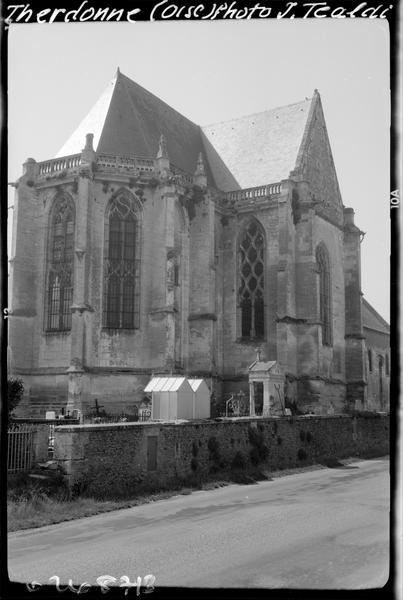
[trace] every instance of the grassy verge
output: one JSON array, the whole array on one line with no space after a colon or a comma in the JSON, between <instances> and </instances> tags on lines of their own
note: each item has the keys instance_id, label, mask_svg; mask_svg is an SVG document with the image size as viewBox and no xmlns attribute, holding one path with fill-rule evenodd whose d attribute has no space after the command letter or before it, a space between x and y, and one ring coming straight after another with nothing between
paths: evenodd
<instances>
[{"instance_id":1,"label":"grassy verge","mask_svg":"<svg viewBox=\"0 0 403 600\"><path fill-rule=\"evenodd\" d=\"M67 500L50 497L41 493L33 493L30 498L7 500L7 506L8 532L40 527L99 514L116 510L128 508L164 499L180 494L187 495L198 489L214 489L229 484L229 481L216 481L214 482L207 482L197 487L187 487L139 496L130 500L99 500L92 498L78 498L71 500Z\"/></svg>"},{"instance_id":2,"label":"grassy verge","mask_svg":"<svg viewBox=\"0 0 403 600\"><path fill-rule=\"evenodd\" d=\"M95 515L116 510L128 508L171 497L180 494L190 494L196 490L209 490L235 483L250 484L307 471L323 469L334 465L315 465L271 472L258 470L253 473L231 472L218 474L216 479L202 481L190 486L183 485L173 489L152 493L145 493L132 499L100 500L89 497L79 497L69 501L63 489L52 493L34 484L27 478L20 480L9 489L7 507L9 532L44 526ZM359 459L350 458L337 463L339 467Z\"/></svg>"}]
</instances>

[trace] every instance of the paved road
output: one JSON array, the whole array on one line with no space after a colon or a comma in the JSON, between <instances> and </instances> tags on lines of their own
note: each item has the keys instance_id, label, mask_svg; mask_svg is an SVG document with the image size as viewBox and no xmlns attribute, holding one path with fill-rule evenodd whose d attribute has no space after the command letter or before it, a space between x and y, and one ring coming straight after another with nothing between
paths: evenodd
<instances>
[{"instance_id":1,"label":"paved road","mask_svg":"<svg viewBox=\"0 0 403 600\"><path fill-rule=\"evenodd\" d=\"M97 577L107 574L118 578L126 574L131 581L150 573L156 576L156 586L292 588L334 588L351 589L384 586L388 577L389 465L386 458L352 463L342 468L323 469L295 474L252 485L234 485L210 491L202 491L141 506L30 531L9 534L9 577L14 581L47 583L49 576L58 575L65 584L70 577L76 585L86 581L94 585Z\"/></svg>"}]
</instances>

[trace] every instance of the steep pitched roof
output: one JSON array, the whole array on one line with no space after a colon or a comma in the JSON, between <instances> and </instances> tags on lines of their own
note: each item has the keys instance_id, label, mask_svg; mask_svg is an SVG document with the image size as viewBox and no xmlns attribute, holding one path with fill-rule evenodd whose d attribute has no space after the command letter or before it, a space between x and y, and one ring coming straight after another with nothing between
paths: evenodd
<instances>
[{"instance_id":1,"label":"steep pitched roof","mask_svg":"<svg viewBox=\"0 0 403 600\"><path fill-rule=\"evenodd\" d=\"M364 328L368 328L374 330L390 335L390 326L368 302L364 298L362 303L363 311L363 324Z\"/></svg>"},{"instance_id":2,"label":"steep pitched roof","mask_svg":"<svg viewBox=\"0 0 403 600\"><path fill-rule=\"evenodd\" d=\"M203 150L200 128L163 101L118 71L115 76L97 102L57 154L58 157L81 152L85 142L85 134L94 133L94 150L100 153L125 156L136 156L155 157L157 153L160 135L165 134L170 161L176 166L191 174L195 172L198 156ZM207 164L206 166L207 176L210 182L214 184Z\"/></svg>"},{"instance_id":3,"label":"steep pitched roof","mask_svg":"<svg viewBox=\"0 0 403 600\"><path fill-rule=\"evenodd\" d=\"M160 135L165 134L169 157L173 164L191 174L195 171L198 156L201 151L207 158L205 164L208 183L224 191L228 191L279 182L287 177L295 167L308 129L309 121L319 98L317 91L311 99L221 123L200 127L185 117L154 95L118 71L115 76L97 102L56 156L58 157L81 152L87 133L94 133L94 149L99 153L126 156L139 156L154 157L157 152Z\"/></svg>"},{"instance_id":4,"label":"steep pitched roof","mask_svg":"<svg viewBox=\"0 0 403 600\"><path fill-rule=\"evenodd\" d=\"M108 85L95 104L73 133L56 154L56 158L80 153L85 144L85 137L87 133L94 133L93 146L96 151L100 143L99 142L108 113L115 88L117 79L117 74Z\"/></svg>"},{"instance_id":5,"label":"steep pitched roof","mask_svg":"<svg viewBox=\"0 0 403 600\"><path fill-rule=\"evenodd\" d=\"M226 191L278 182L289 177L290 171L294 169L306 126L313 98L304 101L229 121L202 127L206 152L214 177L219 188Z\"/></svg>"}]
</instances>

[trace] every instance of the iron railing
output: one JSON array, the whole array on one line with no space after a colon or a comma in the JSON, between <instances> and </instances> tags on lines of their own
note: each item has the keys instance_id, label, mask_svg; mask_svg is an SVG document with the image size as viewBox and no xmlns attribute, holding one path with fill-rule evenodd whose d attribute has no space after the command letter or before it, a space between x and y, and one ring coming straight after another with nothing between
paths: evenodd
<instances>
[{"instance_id":1,"label":"iron railing","mask_svg":"<svg viewBox=\"0 0 403 600\"><path fill-rule=\"evenodd\" d=\"M35 432L36 431L34 426L26 424L16 424L10 426L7 433L8 442L7 465L7 470L11 473L29 471L32 467L34 455L33 449Z\"/></svg>"}]
</instances>

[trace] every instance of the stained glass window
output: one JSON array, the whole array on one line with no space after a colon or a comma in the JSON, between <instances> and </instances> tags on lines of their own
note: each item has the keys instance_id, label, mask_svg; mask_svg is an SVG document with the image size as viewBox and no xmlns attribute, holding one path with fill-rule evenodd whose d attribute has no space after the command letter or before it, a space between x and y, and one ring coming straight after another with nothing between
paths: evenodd
<instances>
[{"instance_id":1,"label":"stained glass window","mask_svg":"<svg viewBox=\"0 0 403 600\"><path fill-rule=\"evenodd\" d=\"M138 209L136 201L131 197L125 194L120 194L111 201L106 222L105 235L104 284L103 322L105 327L120 329L133 329L139 327L139 311L140 247L140 234Z\"/></svg>"},{"instance_id":2,"label":"stained glass window","mask_svg":"<svg viewBox=\"0 0 403 600\"><path fill-rule=\"evenodd\" d=\"M316 259L319 276L319 290L320 312L320 318L322 325L322 343L325 345L332 345L331 310L330 285L330 271L328 251L322 243L317 249L316 254Z\"/></svg>"},{"instance_id":3,"label":"stained glass window","mask_svg":"<svg viewBox=\"0 0 403 600\"><path fill-rule=\"evenodd\" d=\"M48 258L47 287L46 331L66 331L71 329L71 307L73 299L74 230L74 203L65 197L57 199L50 219L50 245Z\"/></svg>"},{"instance_id":4,"label":"stained glass window","mask_svg":"<svg viewBox=\"0 0 403 600\"><path fill-rule=\"evenodd\" d=\"M241 334L243 338L263 338L265 329L264 308L264 237L263 232L259 224L253 220L246 227L241 238L239 248L239 278L240 282L239 293L239 299L241 311Z\"/></svg>"}]
</instances>

